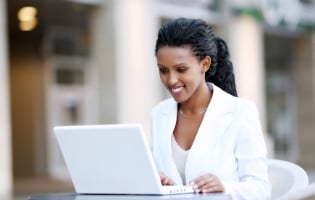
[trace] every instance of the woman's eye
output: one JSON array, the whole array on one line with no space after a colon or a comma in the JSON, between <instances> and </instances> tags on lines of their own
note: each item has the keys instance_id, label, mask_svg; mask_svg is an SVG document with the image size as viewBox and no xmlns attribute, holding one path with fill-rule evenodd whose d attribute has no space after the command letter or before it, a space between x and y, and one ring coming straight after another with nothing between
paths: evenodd
<instances>
[{"instance_id":1,"label":"woman's eye","mask_svg":"<svg viewBox=\"0 0 315 200\"><path fill-rule=\"evenodd\" d=\"M177 68L177 71L181 73L185 72L187 69L185 68Z\"/></svg>"},{"instance_id":2,"label":"woman's eye","mask_svg":"<svg viewBox=\"0 0 315 200\"><path fill-rule=\"evenodd\" d=\"M159 68L159 72L163 74L167 73L168 71L168 69L164 68Z\"/></svg>"}]
</instances>

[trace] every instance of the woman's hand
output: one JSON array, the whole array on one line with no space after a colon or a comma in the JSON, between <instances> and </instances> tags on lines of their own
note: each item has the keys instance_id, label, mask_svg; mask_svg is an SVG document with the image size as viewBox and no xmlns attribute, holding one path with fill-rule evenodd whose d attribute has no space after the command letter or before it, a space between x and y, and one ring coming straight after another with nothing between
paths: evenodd
<instances>
[{"instance_id":1,"label":"woman's hand","mask_svg":"<svg viewBox=\"0 0 315 200\"><path fill-rule=\"evenodd\" d=\"M166 176L166 175L160 172L159 174L162 186L163 185L174 185L174 181Z\"/></svg>"},{"instance_id":2,"label":"woman's hand","mask_svg":"<svg viewBox=\"0 0 315 200\"><path fill-rule=\"evenodd\" d=\"M190 182L190 183L195 191L197 193L201 193L220 192L224 192L224 188L220 180L215 175L211 174L206 174L204 175L199 177L191 181Z\"/></svg>"}]
</instances>

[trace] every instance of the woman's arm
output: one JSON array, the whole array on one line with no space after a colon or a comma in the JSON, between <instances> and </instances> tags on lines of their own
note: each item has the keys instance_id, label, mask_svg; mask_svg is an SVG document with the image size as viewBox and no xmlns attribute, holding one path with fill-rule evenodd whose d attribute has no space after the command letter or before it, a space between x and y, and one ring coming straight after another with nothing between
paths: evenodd
<instances>
[{"instance_id":1,"label":"woman's arm","mask_svg":"<svg viewBox=\"0 0 315 200\"><path fill-rule=\"evenodd\" d=\"M240 120L237 140L236 143L235 154L237 162L239 178L239 182L227 182L223 184L227 192L232 194L235 199L270 199L271 193L271 187L269 182L268 173L268 167L267 163L266 152L267 152L265 142L260 123L256 106L252 103L246 103L242 102L238 109L240 114L239 118Z\"/></svg>"}]
</instances>

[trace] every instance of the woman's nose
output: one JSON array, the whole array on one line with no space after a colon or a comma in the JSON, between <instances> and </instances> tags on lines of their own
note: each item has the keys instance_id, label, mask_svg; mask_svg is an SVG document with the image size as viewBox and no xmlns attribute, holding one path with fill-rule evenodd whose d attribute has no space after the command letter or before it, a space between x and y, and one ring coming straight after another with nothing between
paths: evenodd
<instances>
[{"instance_id":1,"label":"woman's nose","mask_svg":"<svg viewBox=\"0 0 315 200\"><path fill-rule=\"evenodd\" d=\"M171 85L172 85L178 82L178 78L176 74L174 73L170 73L168 79L168 84Z\"/></svg>"}]
</instances>

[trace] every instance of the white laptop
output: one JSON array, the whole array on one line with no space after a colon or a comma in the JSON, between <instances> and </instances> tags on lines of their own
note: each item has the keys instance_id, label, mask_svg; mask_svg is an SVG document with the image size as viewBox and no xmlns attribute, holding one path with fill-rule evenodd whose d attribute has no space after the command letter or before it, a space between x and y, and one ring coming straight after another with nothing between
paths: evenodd
<instances>
[{"instance_id":1,"label":"white laptop","mask_svg":"<svg viewBox=\"0 0 315 200\"><path fill-rule=\"evenodd\" d=\"M76 192L82 194L154 194L158 195L167 194L192 193L193 189L189 186L162 186L160 180L157 169L155 166L150 150L141 125L139 124L115 124L111 125L92 125L70 126L60 126L54 127L54 131L74 186Z\"/></svg>"}]
</instances>

